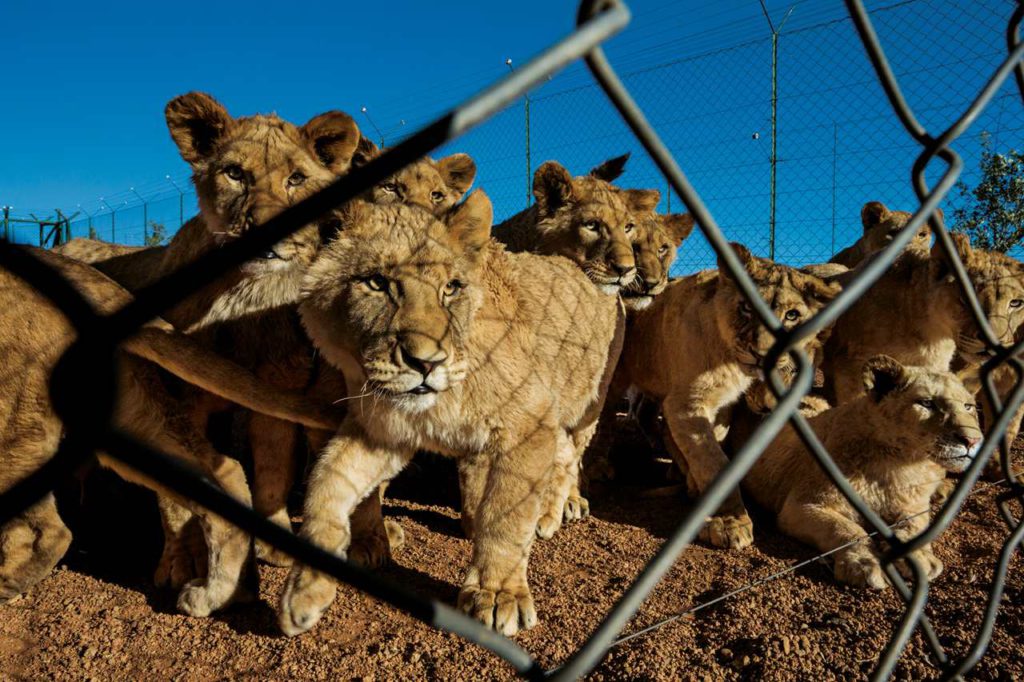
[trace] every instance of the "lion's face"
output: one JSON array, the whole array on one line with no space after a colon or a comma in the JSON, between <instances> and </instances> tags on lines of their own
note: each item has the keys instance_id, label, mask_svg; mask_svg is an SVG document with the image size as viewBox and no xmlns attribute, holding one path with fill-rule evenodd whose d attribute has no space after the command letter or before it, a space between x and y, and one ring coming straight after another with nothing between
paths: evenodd
<instances>
[{"instance_id":1,"label":"lion's face","mask_svg":"<svg viewBox=\"0 0 1024 682\"><path fill-rule=\"evenodd\" d=\"M605 293L616 294L634 280L637 271L632 247L638 222L656 206L661 197L656 190L624 190L613 187L610 183L593 175L574 178L557 162L545 162L535 173L533 191L538 212L537 230L540 236L539 253L565 256L579 265L593 282Z\"/></svg>"},{"instance_id":2,"label":"lion's face","mask_svg":"<svg viewBox=\"0 0 1024 682\"><path fill-rule=\"evenodd\" d=\"M759 294L787 330L792 328L814 315L840 292L840 285L790 267L755 257L744 246L733 243L732 247L755 283ZM727 273L723 263L719 262L720 274L715 294L716 315L720 334L732 347L739 363L753 374L760 372L765 356L775 342L774 336L760 322L755 312ZM806 349L817 342L813 336L801 341L800 347Z\"/></svg>"},{"instance_id":3,"label":"lion's face","mask_svg":"<svg viewBox=\"0 0 1024 682\"><path fill-rule=\"evenodd\" d=\"M341 366L354 361L366 381L361 392L372 393L406 411L420 411L432 407L439 395L466 377L464 344L483 295L477 288L480 253L488 242L492 218L490 202L482 192L476 192L442 221L422 209L399 204L379 205L355 202L344 211L344 224L336 239L326 246L306 275L301 315L310 335L331 361Z\"/></svg>"},{"instance_id":4,"label":"lion's face","mask_svg":"<svg viewBox=\"0 0 1024 682\"><path fill-rule=\"evenodd\" d=\"M299 128L273 115L234 118L211 96L200 93L190 93L173 99L166 107L167 126L183 157L190 165L205 226L218 241L234 238L261 224L328 185L339 175L348 171L359 137L358 127L348 115L335 111L319 115ZM250 274L280 271L293 263L309 264L316 249L315 229L308 228L285 240L246 267Z\"/></svg>"},{"instance_id":5,"label":"lion's face","mask_svg":"<svg viewBox=\"0 0 1024 682\"><path fill-rule=\"evenodd\" d=\"M634 310L641 310L649 306L655 296L661 293L668 284L671 266L677 257L679 247L692 231L694 223L692 217L687 214L659 214L651 213L636 227L636 236L633 246L638 275L631 284L622 290L622 298L627 308Z\"/></svg>"},{"instance_id":6,"label":"lion's face","mask_svg":"<svg viewBox=\"0 0 1024 682\"><path fill-rule=\"evenodd\" d=\"M980 305L1001 345L1012 345L1024 327L1024 264L1002 253L972 249L965 235L953 234L954 243L977 295ZM981 332L969 314L957 340L958 351L971 362L981 363L989 353ZM943 257L935 247L932 254L939 268L939 277L947 280L951 278Z\"/></svg>"},{"instance_id":7,"label":"lion's face","mask_svg":"<svg viewBox=\"0 0 1024 682\"><path fill-rule=\"evenodd\" d=\"M968 466L980 448L982 437L974 396L955 375L949 372L936 372L917 367L905 367L889 356L875 356L865 364L864 381L868 399L874 402L890 428L896 429L902 437L916 444L926 443L934 461L950 471L962 471Z\"/></svg>"},{"instance_id":8,"label":"lion's face","mask_svg":"<svg viewBox=\"0 0 1024 682\"><path fill-rule=\"evenodd\" d=\"M468 154L457 153L435 161L429 157L425 157L411 164L368 190L363 198L375 204L401 203L421 207L440 217L460 201L474 181L476 173L475 163ZM380 152L373 143L364 137L360 141L355 163L363 164L378 156Z\"/></svg>"},{"instance_id":9,"label":"lion's face","mask_svg":"<svg viewBox=\"0 0 1024 682\"><path fill-rule=\"evenodd\" d=\"M908 223L913 214L903 211L892 211L880 202L868 202L862 209L861 215L867 252L873 253L886 247ZM919 228L907 248L922 252L928 252L931 240L931 231L926 221ZM944 217L940 208L937 212L940 221Z\"/></svg>"}]
</instances>

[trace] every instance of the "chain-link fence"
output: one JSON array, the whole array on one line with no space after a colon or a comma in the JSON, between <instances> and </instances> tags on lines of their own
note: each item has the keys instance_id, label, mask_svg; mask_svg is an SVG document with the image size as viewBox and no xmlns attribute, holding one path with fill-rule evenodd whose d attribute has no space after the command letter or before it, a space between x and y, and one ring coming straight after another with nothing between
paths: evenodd
<instances>
[{"instance_id":1,"label":"chain-link fence","mask_svg":"<svg viewBox=\"0 0 1024 682\"><path fill-rule=\"evenodd\" d=\"M434 626L451 631L494 651L528 679L576 679L593 668L675 561L788 420L814 457L866 523L888 545L880 560L907 607L878 661L873 678L887 679L915 629L920 628L944 679L959 677L978 661L991 637L1010 556L1024 536L1024 530L1011 505L1024 499L1024 488L1011 478L1002 482L1001 507L1009 530L976 637L967 651L945 652L924 613L930 582L914 552L948 527L998 446L1013 414L1024 400L1024 384L1019 383L1002 404L990 380L992 370L1009 363L1022 376L1024 341L1004 348L993 334L947 230L932 216L964 171L964 160L953 148L981 129L983 112L1002 109L1001 120L1020 119L1024 88L1024 45L1018 38L1024 3L998 3L1004 12L999 26L993 9L986 31L970 21L957 21L959 30L990 42L994 33L1004 37L1005 45L971 76L963 71L954 76L955 100L935 104L938 89L913 108L906 96L913 81L943 80L947 70L910 69L906 82L895 74L881 45L918 45L933 37L896 32L900 20L887 13L941 3L906 3L876 14L878 26L896 34L879 37L860 0L846 1L862 49L870 60L879 89L877 120L864 119L859 138L846 149L850 175L871 188L874 172L854 173L855 159L902 147L901 161L891 161L906 177L902 191L889 184L893 204L916 209L907 227L818 314L786 331L765 303L724 236L747 240L738 230L722 230L707 201L696 191L655 129L664 124L684 151L694 138L700 142L680 157L697 170L708 166L702 154L686 159L709 140L687 120L649 122L607 61L599 45L628 22L629 12L621 2L583 1L577 30L515 73L404 140L369 165L352 171L318 194L286 210L260 227L137 292L134 301L112 315L98 316L71 286L30 252L0 241L0 266L32 283L68 316L80 335L61 361L50 390L66 434L54 459L0 496L0 520L6 521L53 488L54 477L99 449L318 570L358 588ZM650 165L650 178L667 177L673 201L695 216L703 235L761 321L777 338L762 367L769 376L779 404L699 498L658 552L583 645L558 669L546 672L518 645L438 602L424 598L304 541L267 521L173 459L118 432L111 419L116 387L109 366L114 346L171 305L213 281L228 268L249 260L328 209L351 199L406 164L458 137L460 150L475 138L461 135L493 115L500 121L519 115L516 99L558 68L582 56L599 84L572 94L576 107L587 101L596 118L604 110L610 119L586 131L587 137L620 135L623 146L641 145L649 160L636 158L635 179ZM929 220L990 354L981 371L986 393L997 409L982 449L925 531L902 540L853 490L797 409L813 383L813 368L798 342L822 331L848 309L888 270L924 221ZM782 219L799 203L799 189L789 198L777 195L776 255L785 260L783 235L795 234L800 224ZM783 182L783 135L779 134L778 187L818 186L823 161ZM511 202L510 211L527 201L524 174L508 174L508 192L492 189L496 202ZM788 390L772 368L788 353L800 369ZM902 125L906 139L886 138L873 145L871 131ZM750 188L739 183L731 196L719 196L721 217ZM531 135L531 140L559 159L557 136ZM843 84L843 69L835 65L818 83ZM924 176L937 157L944 166L932 186ZM761 185L752 185L750 201L771 201ZM793 143L787 163L797 174L800 148ZM914 576L910 583L895 569L898 561L906 561ZM92 400L76 400L79 385L92 385ZM811 261L829 252L792 249ZM630 85L642 90L644 74L633 74ZM763 228L748 239L765 248ZM830 116L822 124L826 141L833 124ZM1008 451L1001 449L1003 471L1009 472ZM955 69L963 62L946 46ZM496 179L481 175L481 184L489 188ZM819 229L832 223L812 216ZM728 167L708 172L730 176ZM489 166L483 153L478 160L483 170ZM853 59L852 48L837 61ZM893 109L883 123L882 107ZM918 107L928 118L915 117Z\"/></svg>"}]
</instances>

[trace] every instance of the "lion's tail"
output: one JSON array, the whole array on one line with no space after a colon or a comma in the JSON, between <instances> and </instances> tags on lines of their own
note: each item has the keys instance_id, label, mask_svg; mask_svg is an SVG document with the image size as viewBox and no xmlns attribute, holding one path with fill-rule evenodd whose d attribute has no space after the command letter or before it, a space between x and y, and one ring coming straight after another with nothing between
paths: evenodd
<instances>
[{"instance_id":1,"label":"lion's tail","mask_svg":"<svg viewBox=\"0 0 1024 682\"><path fill-rule=\"evenodd\" d=\"M284 420L319 429L335 430L339 422L337 417L299 394L274 387L235 363L214 353L183 334L164 331L151 327L145 327L122 344L123 348L132 354L150 361L187 382L248 409Z\"/></svg>"}]
</instances>

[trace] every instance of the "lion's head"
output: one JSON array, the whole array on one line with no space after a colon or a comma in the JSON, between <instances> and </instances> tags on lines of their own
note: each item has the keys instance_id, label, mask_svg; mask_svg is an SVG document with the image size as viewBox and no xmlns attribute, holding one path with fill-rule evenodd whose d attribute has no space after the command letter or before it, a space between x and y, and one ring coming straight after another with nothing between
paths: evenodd
<instances>
[{"instance_id":1,"label":"lion's head","mask_svg":"<svg viewBox=\"0 0 1024 682\"><path fill-rule=\"evenodd\" d=\"M632 310L640 310L649 306L655 296L661 293L668 284L671 266L675 260L680 246L693 230L694 224L693 218L688 214L662 214L650 213L637 225L634 245L634 255L637 266L637 278L621 292L626 307Z\"/></svg>"},{"instance_id":2,"label":"lion's head","mask_svg":"<svg viewBox=\"0 0 1024 682\"><path fill-rule=\"evenodd\" d=\"M788 266L753 256L747 248L737 243L731 243L733 249L753 281L760 295L779 320L785 329L790 329L814 315L840 292L840 285ZM719 273L714 298L718 327L723 339L733 348L738 361L752 373L757 372L762 367L765 356L775 342L774 336L760 321L752 307L740 291L723 262L719 259ZM806 350L819 342L815 336L801 341L800 348Z\"/></svg>"},{"instance_id":3,"label":"lion's head","mask_svg":"<svg viewBox=\"0 0 1024 682\"><path fill-rule=\"evenodd\" d=\"M366 192L363 198L375 204L400 203L419 206L426 209L435 215L441 215L460 201L474 181L476 174L476 164L468 154L456 153L435 161L430 157L425 157L408 165L393 175L378 183ZM362 137L353 164L361 165L377 157L381 152L371 140Z\"/></svg>"},{"instance_id":4,"label":"lion's head","mask_svg":"<svg viewBox=\"0 0 1024 682\"><path fill-rule=\"evenodd\" d=\"M366 381L362 391L371 392L409 411L420 411L433 406L438 393L446 391L466 376L464 342L484 295L478 286L479 265L490 242L492 207L484 192L476 191L441 220L423 209L399 204L378 205L355 201L343 211L343 224L337 238L326 246L307 274L300 309L305 327L329 359L338 366L356 368Z\"/></svg>"},{"instance_id":5,"label":"lion's head","mask_svg":"<svg viewBox=\"0 0 1024 682\"><path fill-rule=\"evenodd\" d=\"M935 462L952 471L963 471L979 450L982 438L974 396L953 373L933 371L918 367L907 367L887 355L878 355L865 362L863 380L868 401L874 404L885 424L879 427L893 429L911 445L901 449L909 452L925 450ZM921 443L931 444L925 448L920 447Z\"/></svg>"},{"instance_id":6,"label":"lion's head","mask_svg":"<svg viewBox=\"0 0 1024 682\"><path fill-rule=\"evenodd\" d=\"M903 211L893 211L889 209L881 202L873 201L865 204L862 209L861 214L863 229L863 253L868 254L876 252L886 247L906 225L910 220L913 214ZM907 248L923 252L928 250L931 239L931 231L926 220L918 229ZM936 213L939 220L943 219L942 209L938 209Z\"/></svg>"},{"instance_id":7,"label":"lion's head","mask_svg":"<svg viewBox=\"0 0 1024 682\"><path fill-rule=\"evenodd\" d=\"M219 241L236 237L322 189L348 170L360 137L358 128L352 118L337 110L318 115L300 128L272 114L235 118L215 99L204 93L193 92L171 99L165 111L168 128L184 159L191 166L199 204L206 229ZM308 262L316 250L316 240L306 233L293 235L250 265L256 271L281 269L287 259L300 256Z\"/></svg>"},{"instance_id":8,"label":"lion's head","mask_svg":"<svg viewBox=\"0 0 1024 682\"><path fill-rule=\"evenodd\" d=\"M606 293L617 293L632 282L637 273L632 245L639 216L651 213L661 199L658 190L624 190L612 186L607 178L616 177L625 161L624 157L617 157L597 167L588 176L572 177L564 167L553 160L542 164L535 173L533 187L538 219L536 225L539 242L536 246L537 253L562 255L577 263L591 279Z\"/></svg>"},{"instance_id":9,"label":"lion's head","mask_svg":"<svg viewBox=\"0 0 1024 682\"><path fill-rule=\"evenodd\" d=\"M1019 330L1024 329L1024 264L1002 253L971 248L967 235L955 233L950 235L984 312L999 342L1004 345L1012 345ZM968 362L979 363L984 360L989 352L981 332L968 312L965 304L960 314L964 321L957 339L957 350ZM937 282L944 282L949 286L959 287L954 281L952 269L944 252L937 240L931 252L931 274Z\"/></svg>"}]
</instances>

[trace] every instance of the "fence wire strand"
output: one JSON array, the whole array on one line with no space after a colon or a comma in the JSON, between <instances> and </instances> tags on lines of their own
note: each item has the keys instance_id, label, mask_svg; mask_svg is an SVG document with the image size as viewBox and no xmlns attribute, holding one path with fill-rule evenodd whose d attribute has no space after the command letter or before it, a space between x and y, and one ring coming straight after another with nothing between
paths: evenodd
<instances>
[{"instance_id":1,"label":"fence wire strand","mask_svg":"<svg viewBox=\"0 0 1024 682\"><path fill-rule=\"evenodd\" d=\"M921 151L912 165L911 183L919 203L909 222L889 245L865 265L845 289L816 315L787 332L760 296L709 209L607 59L600 44L627 25L630 12L621 0L582 0L574 32L491 87L405 139L374 160L235 241L205 255L139 292L131 303L111 315L98 316L72 286L26 250L0 241L0 265L35 287L67 316L79 334L53 374L51 393L66 434L55 458L0 496L0 522L5 522L53 488L56 478L99 449L310 566L363 591L436 628L452 632L497 654L526 679L576 680L591 671L612 647L658 628L670 619L623 637L621 633L703 525L787 423L792 425L815 460L869 527L868 537L881 537L889 547L879 559L906 608L881 652L871 679L888 679L916 629L920 628L945 680L961 676L978 662L991 639L1010 559L1024 536L1024 528L1009 506L1024 499L1024 486L1010 476L1009 450L1002 437L1024 399L1020 357L1024 340L1005 348L994 335L952 241L935 211L958 179L964 163L950 145L966 132L1010 76L1024 100L1024 45L1018 38L1024 0L1018 0L1006 30L1007 55L976 96L951 125L935 137L920 123L907 101L861 0L844 0L854 27L895 115ZM116 344L180 300L329 210L347 201L399 169L502 112L550 74L581 57L605 96L698 224L701 232L760 320L777 339L763 366L778 405L700 497L588 639L557 669L546 671L517 644L448 606L416 594L309 543L265 519L180 462L117 431L111 422L116 395L114 367ZM904 542L854 491L797 408L813 384L814 367L798 343L828 327L883 276L926 220L950 263L964 299L993 356L981 368L982 385L997 414L980 452L924 532ZM982 621L969 649L957 658L945 652L924 612L930 582L913 552L936 538L954 520L996 447L1007 479L1000 505L1009 533L1000 553ZM1016 369L1017 383L1004 402L999 399L991 374L1006 364ZM84 377L99 387L98 397L84 406L73 396ZM784 386L775 368L787 355L799 370L789 387ZM924 172L937 157L945 166L939 181L930 189ZM805 561L718 598L722 600L798 569ZM914 578L909 585L895 568L901 560L910 567Z\"/></svg>"}]
</instances>

